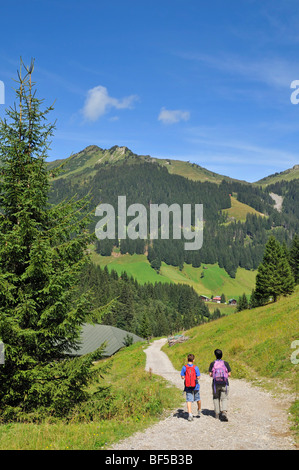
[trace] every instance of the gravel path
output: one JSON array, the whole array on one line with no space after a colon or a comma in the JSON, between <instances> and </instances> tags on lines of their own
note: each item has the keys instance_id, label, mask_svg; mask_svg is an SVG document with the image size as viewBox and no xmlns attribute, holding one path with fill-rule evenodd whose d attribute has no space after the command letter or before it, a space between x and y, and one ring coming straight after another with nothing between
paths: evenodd
<instances>
[{"instance_id":1,"label":"gravel path","mask_svg":"<svg viewBox=\"0 0 299 470\"><path fill-rule=\"evenodd\" d=\"M250 385L245 381L230 378L230 390L228 416L229 422L222 422L214 418L211 385L211 378L207 375L202 374L200 381L201 387L202 417L195 417L191 423L187 421L187 411L185 401L185 395L182 394L182 406L172 411L167 418L163 419L143 432L139 432L113 446L112 450L226 450L296 450L295 443L289 431L288 417L286 410L288 403L273 399L270 394ZM145 351L147 357L146 364L146 370L151 369L154 374L160 375L176 386L183 390L183 382L180 377L180 372L174 369L168 357L161 349L166 340L162 339L152 343ZM192 410L196 415L196 404Z\"/></svg>"}]
</instances>

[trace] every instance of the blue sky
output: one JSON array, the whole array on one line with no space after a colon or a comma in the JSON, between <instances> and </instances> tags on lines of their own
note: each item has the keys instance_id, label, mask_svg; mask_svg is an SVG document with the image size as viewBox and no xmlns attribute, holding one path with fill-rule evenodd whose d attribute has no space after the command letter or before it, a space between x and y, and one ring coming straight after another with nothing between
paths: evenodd
<instances>
[{"instance_id":1,"label":"blue sky","mask_svg":"<svg viewBox=\"0 0 299 470\"><path fill-rule=\"evenodd\" d=\"M37 83L37 94L48 106L55 101L55 108L50 118L57 121L49 159L64 158L93 144L106 149L116 145L126 146L136 153L155 157L188 160L218 173L249 181L255 181L272 173L282 171L299 163L299 105L291 103L291 82L299 79L299 5L297 0L237 0L208 2L201 0L114 0L106 1L32 0L28 2L18 1L1 2L0 80L5 84L5 105L0 104L0 117L4 116L5 107L14 104L13 88L20 57L29 65L31 57L35 58L34 78Z\"/></svg>"}]
</instances>

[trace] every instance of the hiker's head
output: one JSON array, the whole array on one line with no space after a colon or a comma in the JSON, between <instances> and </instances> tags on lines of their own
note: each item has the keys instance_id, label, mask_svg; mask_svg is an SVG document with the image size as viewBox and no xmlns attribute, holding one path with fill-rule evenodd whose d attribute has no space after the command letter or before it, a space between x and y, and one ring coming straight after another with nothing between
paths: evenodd
<instances>
[{"instance_id":1,"label":"hiker's head","mask_svg":"<svg viewBox=\"0 0 299 470\"><path fill-rule=\"evenodd\" d=\"M220 349L216 349L214 352L216 359L221 359L222 357L222 351Z\"/></svg>"},{"instance_id":2,"label":"hiker's head","mask_svg":"<svg viewBox=\"0 0 299 470\"><path fill-rule=\"evenodd\" d=\"M193 362L195 357L194 354L188 354L188 362Z\"/></svg>"}]
</instances>

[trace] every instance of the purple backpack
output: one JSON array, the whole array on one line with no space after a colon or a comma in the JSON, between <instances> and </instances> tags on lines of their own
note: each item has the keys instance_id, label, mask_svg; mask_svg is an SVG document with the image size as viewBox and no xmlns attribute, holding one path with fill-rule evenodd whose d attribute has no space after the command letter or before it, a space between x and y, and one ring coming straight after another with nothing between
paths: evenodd
<instances>
[{"instance_id":1,"label":"purple backpack","mask_svg":"<svg viewBox=\"0 0 299 470\"><path fill-rule=\"evenodd\" d=\"M223 360L216 360L214 363L212 371L213 380L215 392L216 392L216 385L220 385L224 386L225 384L227 387L228 377L228 371Z\"/></svg>"}]
</instances>

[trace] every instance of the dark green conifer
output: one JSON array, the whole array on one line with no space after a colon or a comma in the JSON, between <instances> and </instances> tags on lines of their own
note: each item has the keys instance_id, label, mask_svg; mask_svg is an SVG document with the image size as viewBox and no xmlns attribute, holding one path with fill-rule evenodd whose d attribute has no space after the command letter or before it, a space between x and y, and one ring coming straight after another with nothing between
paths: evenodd
<instances>
[{"instance_id":1,"label":"dark green conifer","mask_svg":"<svg viewBox=\"0 0 299 470\"><path fill-rule=\"evenodd\" d=\"M292 293L294 289L294 280L289 263L281 246L274 236L270 236L266 245L263 260L259 266L256 278L256 285L255 294L258 300L266 302L271 296L275 302L280 295L287 295Z\"/></svg>"},{"instance_id":2,"label":"dark green conifer","mask_svg":"<svg viewBox=\"0 0 299 470\"><path fill-rule=\"evenodd\" d=\"M65 352L76 346L81 328L88 312L87 294L79 296L78 291L80 276L83 267L88 260L86 248L90 238L84 231L88 221L84 213L85 200L72 199L51 207L48 203L50 180L46 165L49 140L54 130L54 125L48 123L47 118L52 106L41 111L42 101L37 98L32 80L34 61L28 68L21 62L16 93L17 103L6 111L6 118L0 121L0 158L1 162L0 217L0 336L5 346L5 363L0 369L0 401L3 419L19 416L26 412L36 412L46 410L54 415L63 415L76 403L86 398L85 386L90 376L92 357L73 360L65 360Z\"/></svg>"}]
</instances>

